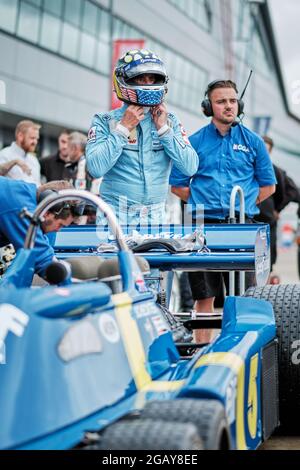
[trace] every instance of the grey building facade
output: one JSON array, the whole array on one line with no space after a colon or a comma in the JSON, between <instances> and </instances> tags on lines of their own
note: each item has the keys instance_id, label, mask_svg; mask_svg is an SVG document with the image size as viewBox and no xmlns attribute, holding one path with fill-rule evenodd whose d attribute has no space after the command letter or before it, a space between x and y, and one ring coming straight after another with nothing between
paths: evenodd
<instances>
[{"instance_id":1,"label":"grey building facade","mask_svg":"<svg viewBox=\"0 0 300 470\"><path fill-rule=\"evenodd\" d=\"M300 120L289 111L282 79L281 68L277 53L269 7L267 1L233 0L117 0L0 0L0 80L5 89L5 105L0 99L0 148L11 141L15 124L24 117L34 119L42 124L42 138L40 152L44 155L50 152L61 129L66 128L87 131L94 113L109 110L111 90L111 62L112 40L117 39L145 39L146 46L154 50L165 60L170 78L167 98L168 108L174 110L180 117L189 134L208 122L202 114L200 105L208 82L217 78L230 78L237 82L240 92L246 81L251 68L254 72L245 96L245 124L261 133L268 129L268 134L274 137L276 144L274 159L289 170L300 161L296 155L300 148Z\"/></svg>"}]
</instances>

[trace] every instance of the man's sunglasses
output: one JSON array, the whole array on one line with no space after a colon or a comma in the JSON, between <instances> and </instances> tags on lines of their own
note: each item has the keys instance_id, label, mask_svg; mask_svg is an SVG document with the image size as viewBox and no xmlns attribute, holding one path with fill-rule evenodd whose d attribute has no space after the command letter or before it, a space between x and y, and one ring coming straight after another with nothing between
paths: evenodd
<instances>
[{"instance_id":1,"label":"man's sunglasses","mask_svg":"<svg viewBox=\"0 0 300 470\"><path fill-rule=\"evenodd\" d=\"M85 205L85 203L76 203L64 202L61 204L59 204L51 208L51 212L57 217L67 217L70 212L73 217L78 217L82 216L84 211Z\"/></svg>"}]
</instances>

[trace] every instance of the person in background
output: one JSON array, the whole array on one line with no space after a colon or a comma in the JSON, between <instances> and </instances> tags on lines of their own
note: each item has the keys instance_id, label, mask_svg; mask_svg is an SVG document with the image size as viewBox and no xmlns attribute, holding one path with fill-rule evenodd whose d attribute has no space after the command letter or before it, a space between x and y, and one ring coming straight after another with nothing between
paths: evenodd
<instances>
[{"instance_id":1,"label":"person in background","mask_svg":"<svg viewBox=\"0 0 300 470\"><path fill-rule=\"evenodd\" d=\"M23 120L18 123L15 130L15 141L9 146L0 151L0 164L5 164L18 160L24 163L25 165L14 164L6 174L8 178L34 183L35 185L39 186L41 181L40 170L40 164L37 158L34 154L39 140L39 135L40 125L29 120Z\"/></svg>"},{"instance_id":2,"label":"person in background","mask_svg":"<svg viewBox=\"0 0 300 470\"><path fill-rule=\"evenodd\" d=\"M280 213L291 201L299 204L298 213L300 210L300 193L299 189L295 183L287 174L283 169L274 164L273 166L277 181L276 190L271 196L259 204L260 213L254 218L258 221L270 224L270 241L271 263L271 274L269 280L270 283L279 283L280 281L278 275L272 273L273 267L276 262L277 256L277 235L278 221L280 217ZM265 135L263 139L266 145L269 154L271 154L274 144L273 139Z\"/></svg>"},{"instance_id":3,"label":"person in background","mask_svg":"<svg viewBox=\"0 0 300 470\"><path fill-rule=\"evenodd\" d=\"M11 243L17 252L23 246L29 225L29 220L25 218L20 218L20 213L24 207L33 214L39 201L43 198L43 194L46 192L72 188L71 183L64 181L54 181L41 186L37 188L36 184L13 180L0 176L0 197L1 201L0 210L0 248ZM77 209L80 205L75 203L63 202L54 206L44 214L44 219L37 231L36 243L34 248L35 254L35 270L38 275L44 278L46 268L52 261L54 257L54 251L45 233L60 231L61 228L69 226L79 215Z\"/></svg>"},{"instance_id":4,"label":"person in background","mask_svg":"<svg viewBox=\"0 0 300 470\"><path fill-rule=\"evenodd\" d=\"M48 156L44 157L40 160L41 168L41 174L45 177L47 181L59 180L63 179L63 174L65 165L68 161L68 143L70 131L64 129L60 134L58 138L58 151L53 155Z\"/></svg>"},{"instance_id":5,"label":"person in background","mask_svg":"<svg viewBox=\"0 0 300 470\"><path fill-rule=\"evenodd\" d=\"M85 149L87 138L83 133L77 132L73 132L69 135L68 146L68 163L66 163L63 175L63 179L71 181L75 188L76 189L82 189L87 190L95 194L99 194L99 181L92 178L87 170L86 165ZM96 224L96 208L86 203L83 215L80 219L79 224Z\"/></svg>"},{"instance_id":6,"label":"person in background","mask_svg":"<svg viewBox=\"0 0 300 470\"><path fill-rule=\"evenodd\" d=\"M9 171L16 165L18 165L23 171L29 175L31 174L31 171L27 164L23 161L19 159L15 159L8 162L1 164L0 165L0 176L6 176Z\"/></svg>"},{"instance_id":7,"label":"person in background","mask_svg":"<svg viewBox=\"0 0 300 470\"><path fill-rule=\"evenodd\" d=\"M204 223L227 223L229 215L230 197L233 186L238 185L244 190L245 200L246 221L250 223L259 211L257 205L272 194L275 190L276 179L270 158L263 141L259 136L240 123L236 122L236 118L243 113L243 103L239 100L236 84L230 80L215 80L208 85L202 105L205 116L212 117L210 124L202 128L190 137L191 144L198 154L199 158L199 167L193 178L187 177L174 166L171 173L170 182L172 186L172 192L183 200L188 202L188 207L195 222L199 221L198 217L203 215L204 206ZM212 272L190 272L189 277L196 312L211 313L214 309L214 298L218 296L224 280L222 273ZM236 212L239 213L239 204L237 199ZM206 341L212 332L207 332Z\"/></svg>"},{"instance_id":8,"label":"person in background","mask_svg":"<svg viewBox=\"0 0 300 470\"><path fill-rule=\"evenodd\" d=\"M75 131L70 133L67 147L68 161L65 166L62 176L65 180L71 181L75 188L76 189L85 189L89 190L91 186L92 179L88 173L86 167L85 149L87 140L87 136L80 132Z\"/></svg>"}]
</instances>

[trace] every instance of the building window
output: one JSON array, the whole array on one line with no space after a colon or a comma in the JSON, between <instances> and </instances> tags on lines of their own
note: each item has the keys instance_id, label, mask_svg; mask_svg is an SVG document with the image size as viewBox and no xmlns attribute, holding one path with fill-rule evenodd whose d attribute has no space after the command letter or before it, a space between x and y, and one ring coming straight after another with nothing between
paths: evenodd
<instances>
[{"instance_id":1,"label":"building window","mask_svg":"<svg viewBox=\"0 0 300 470\"><path fill-rule=\"evenodd\" d=\"M191 19L201 27L207 31L211 31L212 22L212 18L211 3L207 0L168 0L173 6L180 10L183 14Z\"/></svg>"},{"instance_id":2,"label":"building window","mask_svg":"<svg viewBox=\"0 0 300 470\"><path fill-rule=\"evenodd\" d=\"M43 12L42 19L42 23L40 43L42 46L52 51L57 52L59 48L60 34L62 24L60 19L50 14Z\"/></svg>"},{"instance_id":3,"label":"building window","mask_svg":"<svg viewBox=\"0 0 300 470\"><path fill-rule=\"evenodd\" d=\"M27 0L27 2L32 4L33 5L37 7L40 7L42 2L42 0Z\"/></svg>"},{"instance_id":4,"label":"building window","mask_svg":"<svg viewBox=\"0 0 300 470\"><path fill-rule=\"evenodd\" d=\"M98 22L98 11L99 9L93 4L88 1L85 1L84 6L84 10L82 27L84 31L92 35L96 36L97 32Z\"/></svg>"},{"instance_id":5,"label":"building window","mask_svg":"<svg viewBox=\"0 0 300 470\"><path fill-rule=\"evenodd\" d=\"M62 12L63 0L44 0L43 6L44 10L50 13L59 17L61 17Z\"/></svg>"},{"instance_id":6,"label":"building window","mask_svg":"<svg viewBox=\"0 0 300 470\"><path fill-rule=\"evenodd\" d=\"M111 25L112 17L106 10L89 0L0 0L0 30L6 31L44 48L61 56L65 57L82 65L107 75L110 73L111 47Z\"/></svg>"},{"instance_id":7,"label":"building window","mask_svg":"<svg viewBox=\"0 0 300 470\"><path fill-rule=\"evenodd\" d=\"M23 0L20 4L20 8L18 26L17 35L31 42L37 43L38 39L40 19L40 9L28 3Z\"/></svg>"},{"instance_id":8,"label":"building window","mask_svg":"<svg viewBox=\"0 0 300 470\"><path fill-rule=\"evenodd\" d=\"M98 28L97 33L98 39L96 51L96 69L102 73L106 74L110 74L111 60L111 45L110 41L111 31L111 16L105 11L101 9L98 21Z\"/></svg>"},{"instance_id":9,"label":"building window","mask_svg":"<svg viewBox=\"0 0 300 470\"><path fill-rule=\"evenodd\" d=\"M74 27L79 27L82 14L82 0L65 0L64 16L64 20L71 23Z\"/></svg>"},{"instance_id":10,"label":"building window","mask_svg":"<svg viewBox=\"0 0 300 470\"><path fill-rule=\"evenodd\" d=\"M99 41L97 45L96 56L96 69L100 72L104 74L110 74L111 54L111 48L109 45Z\"/></svg>"},{"instance_id":11,"label":"building window","mask_svg":"<svg viewBox=\"0 0 300 470\"><path fill-rule=\"evenodd\" d=\"M77 60L78 50L79 30L73 26L70 25L66 23L64 23L62 32L61 51L62 55L63 55L72 59Z\"/></svg>"},{"instance_id":12,"label":"building window","mask_svg":"<svg viewBox=\"0 0 300 470\"><path fill-rule=\"evenodd\" d=\"M0 19L0 28L11 33L15 33L16 26L17 10L17 0L0 0L0 12L1 10Z\"/></svg>"},{"instance_id":13,"label":"building window","mask_svg":"<svg viewBox=\"0 0 300 470\"><path fill-rule=\"evenodd\" d=\"M111 17L108 13L103 10L101 12L100 10L100 15L98 29L97 33L98 33L99 40L103 41L107 43L110 42L111 28Z\"/></svg>"},{"instance_id":14,"label":"building window","mask_svg":"<svg viewBox=\"0 0 300 470\"><path fill-rule=\"evenodd\" d=\"M92 68L94 65L95 60L96 44L96 38L90 35L83 32L81 33L80 42L80 48L79 59L80 63Z\"/></svg>"}]
</instances>

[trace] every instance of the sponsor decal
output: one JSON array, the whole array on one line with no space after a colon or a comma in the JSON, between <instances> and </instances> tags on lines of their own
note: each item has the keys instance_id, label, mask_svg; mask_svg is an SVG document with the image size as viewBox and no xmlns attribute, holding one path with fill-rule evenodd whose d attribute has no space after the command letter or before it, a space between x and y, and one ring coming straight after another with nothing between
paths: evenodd
<instances>
[{"instance_id":1,"label":"sponsor decal","mask_svg":"<svg viewBox=\"0 0 300 470\"><path fill-rule=\"evenodd\" d=\"M135 286L138 291L138 292L142 293L147 291L147 288L144 279L142 275L137 275L137 277L135 279Z\"/></svg>"},{"instance_id":2,"label":"sponsor decal","mask_svg":"<svg viewBox=\"0 0 300 470\"><path fill-rule=\"evenodd\" d=\"M185 129L181 123L179 123L181 134L184 141L186 145L190 145L190 143Z\"/></svg>"},{"instance_id":3,"label":"sponsor decal","mask_svg":"<svg viewBox=\"0 0 300 470\"><path fill-rule=\"evenodd\" d=\"M71 289L65 288L58 288L54 290L54 292L55 294L60 296L63 297L69 297L71 293L70 290Z\"/></svg>"},{"instance_id":4,"label":"sponsor decal","mask_svg":"<svg viewBox=\"0 0 300 470\"><path fill-rule=\"evenodd\" d=\"M87 142L92 142L96 140L96 126L92 126L94 127L91 127L88 133L87 140Z\"/></svg>"},{"instance_id":5,"label":"sponsor decal","mask_svg":"<svg viewBox=\"0 0 300 470\"><path fill-rule=\"evenodd\" d=\"M100 331L105 339L109 342L112 343L117 343L120 339L120 334L118 326L115 320L111 315L107 314L101 314L99 318L99 327Z\"/></svg>"},{"instance_id":6,"label":"sponsor decal","mask_svg":"<svg viewBox=\"0 0 300 470\"><path fill-rule=\"evenodd\" d=\"M60 342L58 346L58 353L60 357L63 361L68 362L79 357L90 354L101 353L102 351L102 346L100 337L99 333L93 325L88 321L81 321L75 325L70 327L64 335Z\"/></svg>"},{"instance_id":7,"label":"sponsor decal","mask_svg":"<svg viewBox=\"0 0 300 470\"><path fill-rule=\"evenodd\" d=\"M159 336L163 334L168 331L168 328L163 318L159 315L155 316L153 316L152 315L151 320L155 328L157 333Z\"/></svg>"},{"instance_id":8,"label":"sponsor decal","mask_svg":"<svg viewBox=\"0 0 300 470\"><path fill-rule=\"evenodd\" d=\"M134 311L137 319L150 316L153 314L157 314L158 309L157 308L153 302L146 302L144 303L139 303L134 306Z\"/></svg>"}]
</instances>

